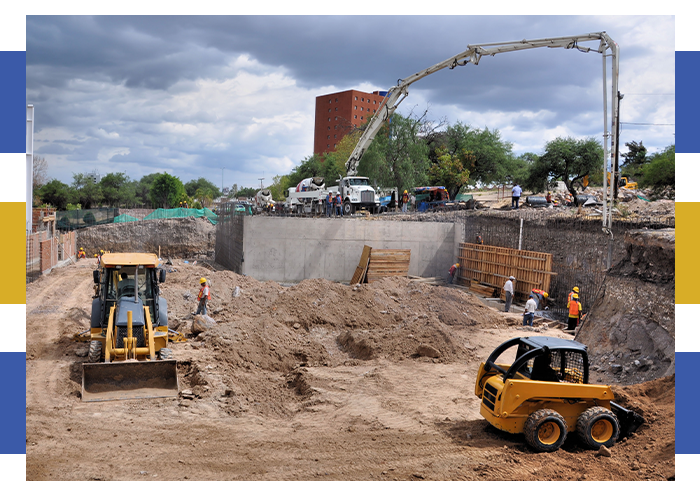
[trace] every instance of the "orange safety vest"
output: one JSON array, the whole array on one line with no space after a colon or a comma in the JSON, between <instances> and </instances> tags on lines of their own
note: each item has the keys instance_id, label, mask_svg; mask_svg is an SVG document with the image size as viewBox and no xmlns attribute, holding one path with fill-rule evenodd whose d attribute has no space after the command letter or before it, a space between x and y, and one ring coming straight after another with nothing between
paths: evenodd
<instances>
[{"instance_id":1,"label":"orange safety vest","mask_svg":"<svg viewBox=\"0 0 700 500\"><path fill-rule=\"evenodd\" d=\"M569 304L569 317L572 318L577 318L580 316L581 310L581 305L578 301L574 300L572 300Z\"/></svg>"},{"instance_id":2,"label":"orange safety vest","mask_svg":"<svg viewBox=\"0 0 700 500\"><path fill-rule=\"evenodd\" d=\"M198 295L197 300L201 300L204 295L208 301L209 299L210 301L210 289L208 285L204 285L206 286L200 288L200 291Z\"/></svg>"},{"instance_id":3,"label":"orange safety vest","mask_svg":"<svg viewBox=\"0 0 700 500\"><path fill-rule=\"evenodd\" d=\"M538 294L542 296L544 298L545 291L538 289L532 289L531 293L532 292L534 294Z\"/></svg>"}]
</instances>

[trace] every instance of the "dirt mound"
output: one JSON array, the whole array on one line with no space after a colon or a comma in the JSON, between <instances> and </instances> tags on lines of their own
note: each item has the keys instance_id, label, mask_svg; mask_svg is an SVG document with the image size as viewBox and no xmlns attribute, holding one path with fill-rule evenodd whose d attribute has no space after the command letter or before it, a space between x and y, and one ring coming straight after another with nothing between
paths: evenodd
<instances>
[{"instance_id":1,"label":"dirt mound","mask_svg":"<svg viewBox=\"0 0 700 500\"><path fill-rule=\"evenodd\" d=\"M608 458L581 447L574 435L554 454L533 453L521 437L493 429L479 414L479 401L474 395L474 379L480 363L504 340L533 331L519 325L519 314L498 312L457 288L435 287L399 277L353 287L323 280L311 280L289 287L219 270L209 264L174 261L160 290L168 301L170 327L189 335L187 342L170 344L177 364L181 392L179 398L83 403L80 399L81 368L87 343L73 341L73 333L87 327L91 301L93 263L83 262L55 271L27 286L27 480L437 480L662 480L674 478L674 378L614 388L618 401L642 414L648 420L635 435L616 444ZM196 336L188 332L202 275L212 283L210 314L215 324ZM101 436L116 436L97 447L94 440ZM104 468L104 456L121 466ZM545 334L570 337L552 327Z\"/></svg>"}]
</instances>

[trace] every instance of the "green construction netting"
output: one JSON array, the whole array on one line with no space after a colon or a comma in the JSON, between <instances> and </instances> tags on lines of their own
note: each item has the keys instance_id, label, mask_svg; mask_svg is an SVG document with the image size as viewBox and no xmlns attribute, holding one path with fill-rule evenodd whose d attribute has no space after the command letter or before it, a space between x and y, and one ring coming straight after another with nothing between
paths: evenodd
<instances>
[{"instance_id":1,"label":"green construction netting","mask_svg":"<svg viewBox=\"0 0 700 500\"><path fill-rule=\"evenodd\" d=\"M139 221L141 219L134 217L127 214L123 214L114 218L114 223L129 222Z\"/></svg>"},{"instance_id":2,"label":"green construction netting","mask_svg":"<svg viewBox=\"0 0 700 500\"><path fill-rule=\"evenodd\" d=\"M206 217L212 224L216 224L218 220L218 216L212 211L206 208L202 209L187 209L183 208L165 209L159 208L154 211L142 219L144 220L178 218L195 217L197 218L202 217Z\"/></svg>"},{"instance_id":3,"label":"green construction netting","mask_svg":"<svg viewBox=\"0 0 700 500\"><path fill-rule=\"evenodd\" d=\"M58 230L63 231L70 231L96 225L112 223L115 217L118 213L118 209L114 208L97 208L90 209L63 211L56 211L56 225Z\"/></svg>"}]
</instances>

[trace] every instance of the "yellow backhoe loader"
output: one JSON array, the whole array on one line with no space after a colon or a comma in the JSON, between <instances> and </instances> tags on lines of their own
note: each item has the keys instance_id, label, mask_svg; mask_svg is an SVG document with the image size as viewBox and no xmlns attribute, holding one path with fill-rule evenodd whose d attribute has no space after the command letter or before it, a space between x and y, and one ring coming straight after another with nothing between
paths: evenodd
<instances>
[{"instance_id":1,"label":"yellow backhoe loader","mask_svg":"<svg viewBox=\"0 0 700 500\"><path fill-rule=\"evenodd\" d=\"M87 362L83 364L82 385L82 401L171 397L179 395L176 363L168 346L167 302L159 293L159 284L165 282L165 270L158 267L158 259L155 254L141 253L107 253L102 256L99 269L92 272L96 291L92 302L91 325L91 338Z\"/></svg>"}]
</instances>

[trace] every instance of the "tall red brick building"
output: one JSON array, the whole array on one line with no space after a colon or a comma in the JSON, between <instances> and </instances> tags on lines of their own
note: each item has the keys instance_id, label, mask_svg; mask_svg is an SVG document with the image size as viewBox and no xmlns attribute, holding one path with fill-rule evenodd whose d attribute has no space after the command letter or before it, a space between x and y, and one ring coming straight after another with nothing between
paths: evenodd
<instances>
[{"instance_id":1,"label":"tall red brick building","mask_svg":"<svg viewBox=\"0 0 700 500\"><path fill-rule=\"evenodd\" d=\"M314 153L320 155L326 152L333 152L343 136L356 128L363 127L367 122L369 117L377 112L386 92L378 91L368 93L355 90L349 90L316 97L314 144Z\"/></svg>"}]
</instances>

